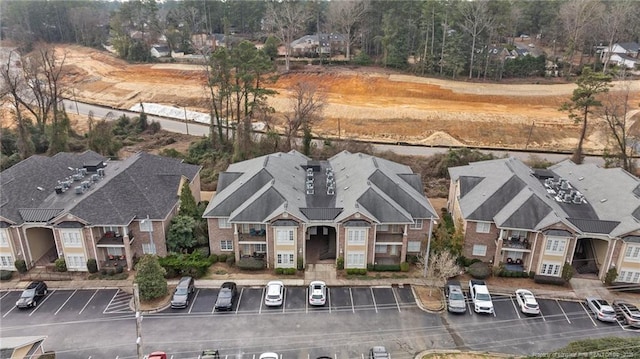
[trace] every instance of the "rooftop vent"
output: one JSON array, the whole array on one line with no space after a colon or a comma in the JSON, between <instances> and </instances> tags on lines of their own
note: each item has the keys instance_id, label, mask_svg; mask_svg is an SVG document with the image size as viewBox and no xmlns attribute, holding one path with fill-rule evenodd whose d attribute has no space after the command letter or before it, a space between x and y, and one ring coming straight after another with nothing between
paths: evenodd
<instances>
[{"instance_id":1,"label":"rooftop vent","mask_svg":"<svg viewBox=\"0 0 640 359\"><path fill-rule=\"evenodd\" d=\"M544 185L548 194L549 194L558 202L575 204L579 204L586 203L583 195L570 184L568 180L562 178L556 179L552 178L548 178L544 180Z\"/></svg>"},{"instance_id":2,"label":"rooftop vent","mask_svg":"<svg viewBox=\"0 0 640 359\"><path fill-rule=\"evenodd\" d=\"M75 189L75 194L83 194L84 192L83 187L81 186L76 186Z\"/></svg>"}]
</instances>

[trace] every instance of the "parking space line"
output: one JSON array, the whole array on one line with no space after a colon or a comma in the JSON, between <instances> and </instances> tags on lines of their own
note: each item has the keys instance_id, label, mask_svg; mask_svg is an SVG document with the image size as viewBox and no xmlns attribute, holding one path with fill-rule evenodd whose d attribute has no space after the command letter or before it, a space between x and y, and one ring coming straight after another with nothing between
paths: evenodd
<instances>
[{"instance_id":1,"label":"parking space line","mask_svg":"<svg viewBox=\"0 0 640 359\"><path fill-rule=\"evenodd\" d=\"M195 303L200 290L201 289L197 289L196 294L195 294L188 311L188 314L190 314ZM214 307L215 309L215 304Z\"/></svg>"},{"instance_id":2,"label":"parking space line","mask_svg":"<svg viewBox=\"0 0 640 359\"><path fill-rule=\"evenodd\" d=\"M468 312L470 316L474 315L471 313L474 312L473 308L471 306L471 301L467 301L467 305L469 310L468 311Z\"/></svg>"},{"instance_id":3,"label":"parking space line","mask_svg":"<svg viewBox=\"0 0 640 359\"><path fill-rule=\"evenodd\" d=\"M309 297L308 286L305 290L306 297L305 304L305 313L308 314L309 301Z\"/></svg>"},{"instance_id":4,"label":"parking space line","mask_svg":"<svg viewBox=\"0 0 640 359\"><path fill-rule=\"evenodd\" d=\"M287 290L285 287L283 294L282 310L283 314L285 312L286 302L287 294Z\"/></svg>"},{"instance_id":5,"label":"parking space line","mask_svg":"<svg viewBox=\"0 0 640 359\"><path fill-rule=\"evenodd\" d=\"M118 288L116 292L114 295L107 305L105 309L103 310L103 314L106 314L107 309L109 308L111 304L119 293L120 291Z\"/></svg>"},{"instance_id":6,"label":"parking space line","mask_svg":"<svg viewBox=\"0 0 640 359\"><path fill-rule=\"evenodd\" d=\"M397 307L399 312L401 312L401 310L397 295L396 294L396 290L393 286L391 289L392 289L392 293L396 302Z\"/></svg>"},{"instance_id":7,"label":"parking space line","mask_svg":"<svg viewBox=\"0 0 640 359\"><path fill-rule=\"evenodd\" d=\"M349 292L351 301L352 311L354 314L355 312L355 311L352 292L351 287L349 287Z\"/></svg>"},{"instance_id":8,"label":"parking space line","mask_svg":"<svg viewBox=\"0 0 640 359\"><path fill-rule=\"evenodd\" d=\"M546 320L543 314L541 309L540 308L539 313L543 320L544 321L546 322Z\"/></svg>"},{"instance_id":9,"label":"parking space line","mask_svg":"<svg viewBox=\"0 0 640 359\"><path fill-rule=\"evenodd\" d=\"M81 314L98 292L100 290L96 289L96 291L94 293L89 299L83 307L78 314Z\"/></svg>"},{"instance_id":10,"label":"parking space line","mask_svg":"<svg viewBox=\"0 0 640 359\"><path fill-rule=\"evenodd\" d=\"M331 313L331 301L330 288L327 288L327 300L329 303L329 313Z\"/></svg>"},{"instance_id":11,"label":"parking space line","mask_svg":"<svg viewBox=\"0 0 640 359\"><path fill-rule=\"evenodd\" d=\"M66 304L73 296L77 291L77 289L76 289L59 308L54 314L55 315L59 314L58 313Z\"/></svg>"},{"instance_id":12,"label":"parking space line","mask_svg":"<svg viewBox=\"0 0 640 359\"><path fill-rule=\"evenodd\" d=\"M595 321L593 320L592 315L589 311L588 312L586 308L581 302L579 303L587 315L594 325L595 326L597 327L597 325Z\"/></svg>"},{"instance_id":13,"label":"parking space line","mask_svg":"<svg viewBox=\"0 0 640 359\"><path fill-rule=\"evenodd\" d=\"M237 316L239 308L242 296L244 291L244 287L240 289L242 290L241 291L237 301L236 314Z\"/></svg>"},{"instance_id":14,"label":"parking space line","mask_svg":"<svg viewBox=\"0 0 640 359\"><path fill-rule=\"evenodd\" d=\"M370 292L371 290L373 304L375 309L376 313L378 313L378 310L373 289L374 288L370 287Z\"/></svg>"},{"instance_id":15,"label":"parking space line","mask_svg":"<svg viewBox=\"0 0 640 359\"><path fill-rule=\"evenodd\" d=\"M38 310L36 309L39 309L43 303L47 301L51 296L52 294L56 292L56 290L55 290L49 294L45 296L44 300L43 300L29 313L29 317L30 316Z\"/></svg>"},{"instance_id":16,"label":"parking space line","mask_svg":"<svg viewBox=\"0 0 640 359\"><path fill-rule=\"evenodd\" d=\"M261 297L260 305L259 314L261 314L264 302L265 289L263 286Z\"/></svg>"},{"instance_id":17,"label":"parking space line","mask_svg":"<svg viewBox=\"0 0 640 359\"><path fill-rule=\"evenodd\" d=\"M8 291L4 293L0 298L1 299L2 299L10 293L9 291Z\"/></svg>"},{"instance_id":18,"label":"parking space line","mask_svg":"<svg viewBox=\"0 0 640 359\"><path fill-rule=\"evenodd\" d=\"M15 306L11 306L13 307L2 316L3 318L5 317L12 311L17 307L14 305Z\"/></svg>"},{"instance_id":19,"label":"parking space line","mask_svg":"<svg viewBox=\"0 0 640 359\"><path fill-rule=\"evenodd\" d=\"M519 312L518 307L517 309L515 302L514 304L513 298L510 294L509 297L509 298L511 302L518 317L518 319L522 319ZM494 311L495 313L495 310Z\"/></svg>"},{"instance_id":20,"label":"parking space line","mask_svg":"<svg viewBox=\"0 0 640 359\"><path fill-rule=\"evenodd\" d=\"M568 317L564 310L557 299L555 300L557 304L561 310L562 312L569 324L571 324L571 322Z\"/></svg>"}]
</instances>

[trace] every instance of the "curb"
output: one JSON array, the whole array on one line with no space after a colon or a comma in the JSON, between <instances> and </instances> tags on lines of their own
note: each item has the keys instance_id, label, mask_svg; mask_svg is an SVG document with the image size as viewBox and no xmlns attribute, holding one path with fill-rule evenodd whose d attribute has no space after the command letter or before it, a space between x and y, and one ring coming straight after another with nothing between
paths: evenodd
<instances>
[{"instance_id":1,"label":"curb","mask_svg":"<svg viewBox=\"0 0 640 359\"><path fill-rule=\"evenodd\" d=\"M441 307L437 309L431 309L424 306L422 302L416 294L414 287L414 285L411 285L411 288L414 299L417 305L422 311L433 314L438 314L443 312L444 310L444 303L441 303Z\"/></svg>"}]
</instances>

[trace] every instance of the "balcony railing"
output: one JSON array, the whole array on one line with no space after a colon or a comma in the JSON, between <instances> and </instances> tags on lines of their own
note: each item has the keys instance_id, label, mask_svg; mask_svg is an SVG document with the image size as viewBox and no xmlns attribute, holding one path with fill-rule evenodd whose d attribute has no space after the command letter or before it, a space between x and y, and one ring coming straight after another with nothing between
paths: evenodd
<instances>
[{"instance_id":1,"label":"balcony railing","mask_svg":"<svg viewBox=\"0 0 640 359\"><path fill-rule=\"evenodd\" d=\"M401 232L393 233L395 232L376 232L376 242L402 242L403 238L403 233Z\"/></svg>"},{"instance_id":2,"label":"balcony railing","mask_svg":"<svg viewBox=\"0 0 640 359\"><path fill-rule=\"evenodd\" d=\"M508 238L503 240L503 244L502 247L505 248L521 249L525 249L529 250L530 249L530 245L529 241L525 238Z\"/></svg>"}]
</instances>

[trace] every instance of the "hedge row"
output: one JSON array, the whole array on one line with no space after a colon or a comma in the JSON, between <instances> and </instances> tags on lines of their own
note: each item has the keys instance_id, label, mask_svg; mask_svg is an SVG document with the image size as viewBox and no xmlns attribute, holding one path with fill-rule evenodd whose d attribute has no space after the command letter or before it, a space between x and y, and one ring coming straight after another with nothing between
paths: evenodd
<instances>
[{"instance_id":1,"label":"hedge row","mask_svg":"<svg viewBox=\"0 0 640 359\"><path fill-rule=\"evenodd\" d=\"M534 277L534 282L541 284L550 284L554 285L563 286L567 283L566 282L562 277L558 277L545 275L536 274Z\"/></svg>"},{"instance_id":2,"label":"hedge row","mask_svg":"<svg viewBox=\"0 0 640 359\"><path fill-rule=\"evenodd\" d=\"M296 268L275 268L275 274L280 275L295 275L297 270Z\"/></svg>"},{"instance_id":3,"label":"hedge row","mask_svg":"<svg viewBox=\"0 0 640 359\"><path fill-rule=\"evenodd\" d=\"M367 273L367 269L361 268L350 268L346 269L346 274L349 275L366 275Z\"/></svg>"},{"instance_id":4,"label":"hedge row","mask_svg":"<svg viewBox=\"0 0 640 359\"><path fill-rule=\"evenodd\" d=\"M500 277L505 277L522 278L526 278L530 277L528 272L516 271L503 270L498 273L499 278Z\"/></svg>"},{"instance_id":5,"label":"hedge row","mask_svg":"<svg viewBox=\"0 0 640 359\"><path fill-rule=\"evenodd\" d=\"M265 268L265 261L253 258L241 258L236 264L237 267L244 270L261 270Z\"/></svg>"},{"instance_id":6,"label":"hedge row","mask_svg":"<svg viewBox=\"0 0 640 359\"><path fill-rule=\"evenodd\" d=\"M212 263L208 257L204 257L200 251L196 251L190 254L171 254L166 257L159 258L159 263L166 271L166 278L173 278L185 275L197 278L204 276L206 274L209 267Z\"/></svg>"}]
</instances>

